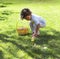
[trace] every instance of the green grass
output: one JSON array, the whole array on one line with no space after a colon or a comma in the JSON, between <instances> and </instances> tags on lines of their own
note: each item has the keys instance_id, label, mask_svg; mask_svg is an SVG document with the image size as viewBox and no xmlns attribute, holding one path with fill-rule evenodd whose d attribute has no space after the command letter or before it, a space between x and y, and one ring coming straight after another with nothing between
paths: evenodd
<instances>
[{"instance_id":1,"label":"green grass","mask_svg":"<svg viewBox=\"0 0 60 59\"><path fill-rule=\"evenodd\" d=\"M14 1L15 0L10 1L2 0L0 3L1 3L0 6L4 6L5 7L0 7L0 59L60 59L60 28L59 30L60 26L60 21L59 23L60 19L60 7L59 0L53 1L47 2L49 1L44 2L44 1L39 2L41 1L37 0L39 1L30 0L32 1L26 0L28 1L24 0L24 2L21 0L17 2L16 0ZM20 13L21 9L25 8L26 7L30 9L31 9L32 12L43 17L46 21L46 26L45 28L41 28L40 31L41 35L40 37L35 39L34 43L37 45L34 47L31 41L31 31L29 26L29 22L25 21L26 20L22 21L21 21L20 17ZM16 30L16 25L17 23L17 27L22 26L27 26L29 29L29 34L24 36L18 36ZM48 48L43 48L46 47ZM55 2L57 3L54 3Z\"/></svg>"}]
</instances>

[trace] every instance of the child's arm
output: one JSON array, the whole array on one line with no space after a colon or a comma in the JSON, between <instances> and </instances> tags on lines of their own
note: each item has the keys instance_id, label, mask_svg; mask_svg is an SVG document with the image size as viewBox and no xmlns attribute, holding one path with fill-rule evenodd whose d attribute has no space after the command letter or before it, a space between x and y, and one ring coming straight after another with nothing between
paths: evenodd
<instances>
[{"instance_id":1,"label":"child's arm","mask_svg":"<svg viewBox=\"0 0 60 59\"><path fill-rule=\"evenodd\" d=\"M36 26L35 33L34 31L33 36L37 36L37 32L39 31L40 25L41 24L37 24Z\"/></svg>"}]
</instances>

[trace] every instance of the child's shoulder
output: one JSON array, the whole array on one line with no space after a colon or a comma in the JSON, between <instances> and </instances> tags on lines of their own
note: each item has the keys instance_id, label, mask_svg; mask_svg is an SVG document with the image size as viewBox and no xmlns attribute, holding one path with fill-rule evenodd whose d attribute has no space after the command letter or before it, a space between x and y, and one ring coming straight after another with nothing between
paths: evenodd
<instances>
[{"instance_id":1,"label":"child's shoulder","mask_svg":"<svg viewBox=\"0 0 60 59\"><path fill-rule=\"evenodd\" d=\"M42 16L34 14L32 14L32 18L42 18Z\"/></svg>"},{"instance_id":2,"label":"child's shoulder","mask_svg":"<svg viewBox=\"0 0 60 59\"><path fill-rule=\"evenodd\" d=\"M33 14L31 15L33 16L37 16L39 15Z\"/></svg>"}]
</instances>

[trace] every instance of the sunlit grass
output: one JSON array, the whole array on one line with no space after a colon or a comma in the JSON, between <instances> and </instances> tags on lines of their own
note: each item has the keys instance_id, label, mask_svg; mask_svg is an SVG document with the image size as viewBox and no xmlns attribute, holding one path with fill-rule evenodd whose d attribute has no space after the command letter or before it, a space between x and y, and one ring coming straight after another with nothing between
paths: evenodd
<instances>
[{"instance_id":1,"label":"sunlit grass","mask_svg":"<svg viewBox=\"0 0 60 59\"><path fill-rule=\"evenodd\" d=\"M8 5L6 7L2 8L0 8L0 59L34 59L32 58L39 59L59 59L60 57L60 45L59 47L60 43L60 36L59 38L60 34L60 28L59 30L60 26L60 21L59 23L60 19L60 7L59 9L60 5L59 4L51 3L46 3L40 2L42 3L36 2L38 3L34 2L30 3L32 1L29 2L28 0L29 3L25 2L27 3L16 4L12 2L13 3L9 5L7 4L4 5ZM20 11L24 8L26 8L24 7L31 9L32 13L34 13L43 17L46 21L46 27L44 28L39 29L42 31L40 31L41 35L40 37L35 39L35 42L36 46L34 47L31 41L31 31L29 26L29 22L28 22L25 20L22 21L20 18ZM18 36L16 31L16 27L17 28L21 26L28 27L29 29L29 34L24 36ZM3 21L1 17L5 18L4 19Z\"/></svg>"}]
</instances>

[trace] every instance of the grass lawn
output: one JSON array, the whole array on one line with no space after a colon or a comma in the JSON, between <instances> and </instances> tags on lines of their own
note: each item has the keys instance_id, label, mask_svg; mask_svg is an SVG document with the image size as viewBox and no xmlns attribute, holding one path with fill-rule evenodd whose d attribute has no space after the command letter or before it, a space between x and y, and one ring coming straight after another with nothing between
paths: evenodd
<instances>
[{"instance_id":1,"label":"grass lawn","mask_svg":"<svg viewBox=\"0 0 60 59\"><path fill-rule=\"evenodd\" d=\"M34 1L30 0L32 1L26 0L17 0L19 1L13 0L11 1L7 0L9 1L5 0L1 0L3 1L0 1L0 59L60 59L60 21L59 23L60 19L60 5L58 0L56 1L48 1L46 0L46 2L43 0L43 1L41 0L41 2L38 0L36 1L32 0ZM34 47L31 41L31 31L29 26L29 22L25 21L26 20L21 21L20 16L20 11L24 8L26 8L24 7L31 9L32 12L43 17L46 21L46 26L45 28L41 28L40 31L41 35L40 37L35 39L34 43L37 45L35 46ZM24 36L18 35L17 34L16 29L16 25L17 23L17 27L24 26L28 27L29 29L29 34Z\"/></svg>"}]
</instances>

